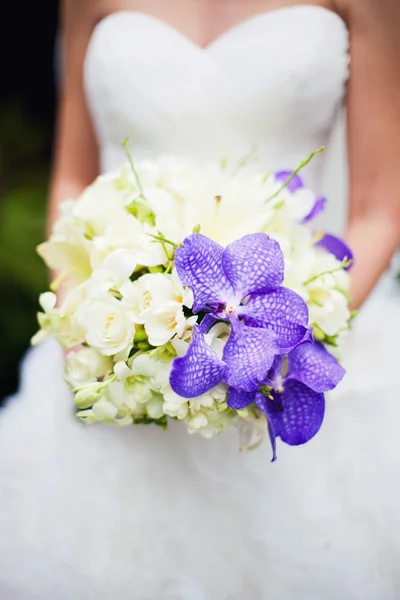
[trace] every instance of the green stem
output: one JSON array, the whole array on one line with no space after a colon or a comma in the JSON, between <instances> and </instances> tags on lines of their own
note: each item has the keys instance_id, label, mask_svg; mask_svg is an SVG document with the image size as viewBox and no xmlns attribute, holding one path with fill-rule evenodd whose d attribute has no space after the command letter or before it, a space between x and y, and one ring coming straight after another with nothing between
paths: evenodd
<instances>
[{"instance_id":1,"label":"green stem","mask_svg":"<svg viewBox=\"0 0 400 600\"><path fill-rule=\"evenodd\" d=\"M130 152L128 146L129 138L127 137L123 142L122 144L124 148L126 154L132 171L138 188L141 196L142 196L142 198L146 200L140 180L137 172Z\"/></svg>"},{"instance_id":2,"label":"green stem","mask_svg":"<svg viewBox=\"0 0 400 600\"><path fill-rule=\"evenodd\" d=\"M290 183L294 178L303 168L309 164L314 157L324 151L324 147L322 147L317 150L312 152L307 158L303 159L300 163L291 174L289 177L275 193L268 198L267 197L266 203L272 200L278 196Z\"/></svg>"},{"instance_id":3,"label":"green stem","mask_svg":"<svg viewBox=\"0 0 400 600\"><path fill-rule=\"evenodd\" d=\"M236 168L232 171L231 175L233 176L237 174L240 170L240 169L248 164L253 160L256 155L257 151L257 147L253 146L248 153L239 160Z\"/></svg>"},{"instance_id":4,"label":"green stem","mask_svg":"<svg viewBox=\"0 0 400 600\"><path fill-rule=\"evenodd\" d=\"M153 234L148 233L147 235L148 235L153 238L154 238L154 240L164 244L167 244L171 245L174 249L177 249L179 246L175 243L167 239L161 234L159 232L159 235Z\"/></svg>"},{"instance_id":5,"label":"green stem","mask_svg":"<svg viewBox=\"0 0 400 600\"><path fill-rule=\"evenodd\" d=\"M318 274L312 277L308 280L303 283L304 287L305 286L311 283L321 277L325 275L332 274L348 267L353 262L350 260L346 260L346 259L342 261L341 265L334 269L325 271Z\"/></svg>"}]
</instances>

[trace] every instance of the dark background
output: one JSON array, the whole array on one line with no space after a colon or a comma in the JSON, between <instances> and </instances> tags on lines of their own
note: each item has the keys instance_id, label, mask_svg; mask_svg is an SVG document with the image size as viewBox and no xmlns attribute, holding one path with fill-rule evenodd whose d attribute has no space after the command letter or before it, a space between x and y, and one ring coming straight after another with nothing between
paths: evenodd
<instances>
[{"instance_id":1,"label":"dark background","mask_svg":"<svg viewBox=\"0 0 400 600\"><path fill-rule=\"evenodd\" d=\"M0 401L16 389L18 380L18 364L29 343L30 338L36 329L37 295L46 289L47 281L46 271L34 251L35 246L43 240L56 98L54 59L54 50L58 19L58 2L8 3L7 7L2 7L2 16L0 20L0 53L1 59L0 82L0 337Z\"/></svg>"}]
</instances>

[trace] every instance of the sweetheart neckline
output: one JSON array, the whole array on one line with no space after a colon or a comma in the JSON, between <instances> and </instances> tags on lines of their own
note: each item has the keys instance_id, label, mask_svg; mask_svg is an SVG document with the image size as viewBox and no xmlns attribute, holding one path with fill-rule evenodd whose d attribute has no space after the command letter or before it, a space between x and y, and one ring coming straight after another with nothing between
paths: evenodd
<instances>
[{"instance_id":1,"label":"sweetheart neckline","mask_svg":"<svg viewBox=\"0 0 400 600\"><path fill-rule=\"evenodd\" d=\"M327 15L332 15L332 17L339 20L347 30L347 25L343 18L336 12L323 6L311 4L296 4L285 6L252 15L241 21L217 35L213 40L204 46L198 44L178 29L164 20L147 13L141 11L127 10L121 10L110 13L99 20L93 29L91 37L93 37L97 29L113 19L123 16L137 17L144 18L162 27L198 50L205 53L236 33L240 31L256 21L269 18L280 13L299 11L317 11Z\"/></svg>"}]
</instances>

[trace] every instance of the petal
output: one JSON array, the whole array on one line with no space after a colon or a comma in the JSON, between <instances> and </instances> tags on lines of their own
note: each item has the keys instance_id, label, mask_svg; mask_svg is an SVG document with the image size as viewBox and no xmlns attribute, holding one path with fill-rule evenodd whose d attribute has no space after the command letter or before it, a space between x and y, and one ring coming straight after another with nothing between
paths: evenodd
<instances>
[{"instance_id":1,"label":"petal","mask_svg":"<svg viewBox=\"0 0 400 600\"><path fill-rule=\"evenodd\" d=\"M227 403L229 407L238 410L240 410L248 406L255 402L256 391L249 392L241 391L231 387L228 390L228 396Z\"/></svg>"},{"instance_id":2,"label":"petal","mask_svg":"<svg viewBox=\"0 0 400 600\"><path fill-rule=\"evenodd\" d=\"M202 234L193 234L184 239L183 245L177 248L174 255L174 264L182 284L191 288L194 296L193 313L203 310L210 312L217 312L220 303L226 300L227 292L232 295L232 287L225 275L222 266L222 256L224 252L223 247Z\"/></svg>"},{"instance_id":3,"label":"petal","mask_svg":"<svg viewBox=\"0 0 400 600\"><path fill-rule=\"evenodd\" d=\"M223 359L227 366L227 371L225 377L227 383L238 390L251 391L255 390L258 384L265 379L272 364L274 357L277 353L274 332L267 329L247 327L242 323L238 321L232 323L232 330L224 349L223 355Z\"/></svg>"},{"instance_id":4,"label":"petal","mask_svg":"<svg viewBox=\"0 0 400 600\"><path fill-rule=\"evenodd\" d=\"M254 327L264 327L270 329L276 333L277 337L276 341L281 354L285 353L301 342L307 334L308 314L308 308L304 300L295 292L286 288L280 287L280 288L267 294L255 294L251 296L246 304L241 309L240 316L242 316L245 324Z\"/></svg>"},{"instance_id":5,"label":"petal","mask_svg":"<svg viewBox=\"0 0 400 600\"><path fill-rule=\"evenodd\" d=\"M253 233L245 236L227 246L222 257L222 265L225 273L231 283L240 296L240 300L251 293L259 293L269 291L282 284L284 276L284 257L279 244L264 233Z\"/></svg>"},{"instance_id":6,"label":"petal","mask_svg":"<svg viewBox=\"0 0 400 600\"><path fill-rule=\"evenodd\" d=\"M267 416L269 420L274 435L281 438L284 442L290 445L299 445L307 442L316 435L322 425L325 409L324 394L316 392L299 382L295 381L288 381L285 386L285 391L273 400L266 398L265 407Z\"/></svg>"},{"instance_id":7,"label":"petal","mask_svg":"<svg viewBox=\"0 0 400 600\"><path fill-rule=\"evenodd\" d=\"M335 357L331 355L321 343L317 342L312 343L306 342L297 347L288 354L288 372L287 379L292 379L301 382L309 387L316 392L323 392L331 390L339 383L345 374L345 370L338 362Z\"/></svg>"},{"instance_id":8,"label":"petal","mask_svg":"<svg viewBox=\"0 0 400 600\"><path fill-rule=\"evenodd\" d=\"M303 219L303 223L306 223L316 218L324 211L327 200L325 197L320 197L318 198L317 198L313 207L308 215Z\"/></svg>"},{"instance_id":9,"label":"petal","mask_svg":"<svg viewBox=\"0 0 400 600\"><path fill-rule=\"evenodd\" d=\"M276 355L275 357L268 374L268 379L267 383L271 383L272 384L276 379L276 378L281 376L283 359L284 359L285 355Z\"/></svg>"},{"instance_id":10,"label":"petal","mask_svg":"<svg viewBox=\"0 0 400 600\"><path fill-rule=\"evenodd\" d=\"M297 173L291 180L289 184L286 187L289 191L293 193L300 189L304 187L304 184L301 177ZM274 178L279 182L283 184L291 177L293 171L282 171L275 173Z\"/></svg>"},{"instance_id":11,"label":"petal","mask_svg":"<svg viewBox=\"0 0 400 600\"><path fill-rule=\"evenodd\" d=\"M331 234L324 234L324 236L317 242L316 246L322 247L327 251L335 256L339 261L348 260L354 261L354 256L351 250L343 240ZM348 270L352 265L352 264L345 268Z\"/></svg>"},{"instance_id":12,"label":"petal","mask_svg":"<svg viewBox=\"0 0 400 600\"><path fill-rule=\"evenodd\" d=\"M217 320L211 315L208 314L204 316L199 325L200 332L206 334L216 322Z\"/></svg>"},{"instance_id":13,"label":"petal","mask_svg":"<svg viewBox=\"0 0 400 600\"><path fill-rule=\"evenodd\" d=\"M213 350L208 346L203 335L198 326L195 326L192 341L185 356L177 358L174 360L170 376L170 384L173 391L180 396L187 398L195 398L205 393L218 384L225 378L226 366L217 356Z\"/></svg>"},{"instance_id":14,"label":"petal","mask_svg":"<svg viewBox=\"0 0 400 600\"><path fill-rule=\"evenodd\" d=\"M272 451L272 457L271 462L275 462L277 458L276 449L276 435L271 421L267 418L268 424L268 432L270 440ZM256 405L266 414L267 414L268 409L267 403L269 399L262 394L258 393L256 396L255 401Z\"/></svg>"}]
</instances>

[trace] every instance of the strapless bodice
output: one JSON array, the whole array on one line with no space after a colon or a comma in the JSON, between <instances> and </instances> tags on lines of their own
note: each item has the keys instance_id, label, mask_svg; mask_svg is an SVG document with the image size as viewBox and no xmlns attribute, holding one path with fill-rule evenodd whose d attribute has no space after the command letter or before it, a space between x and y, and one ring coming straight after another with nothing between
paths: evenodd
<instances>
[{"instance_id":1,"label":"strapless bodice","mask_svg":"<svg viewBox=\"0 0 400 600\"><path fill-rule=\"evenodd\" d=\"M224 159L237 160L253 152L261 168L270 170L291 168L297 165L300 159L327 142L344 96L348 69L348 32L341 18L329 10L314 6L302 5L260 14L250 18L221 35L205 49L200 48L169 25L145 14L125 11L109 15L96 26L88 48L85 64L85 87L100 147L102 170L113 169L125 159L121 143L128 136L135 158L153 158L162 154L189 156L203 161ZM322 158L318 158L307 168L306 179L309 184L317 187Z\"/></svg>"}]
</instances>

